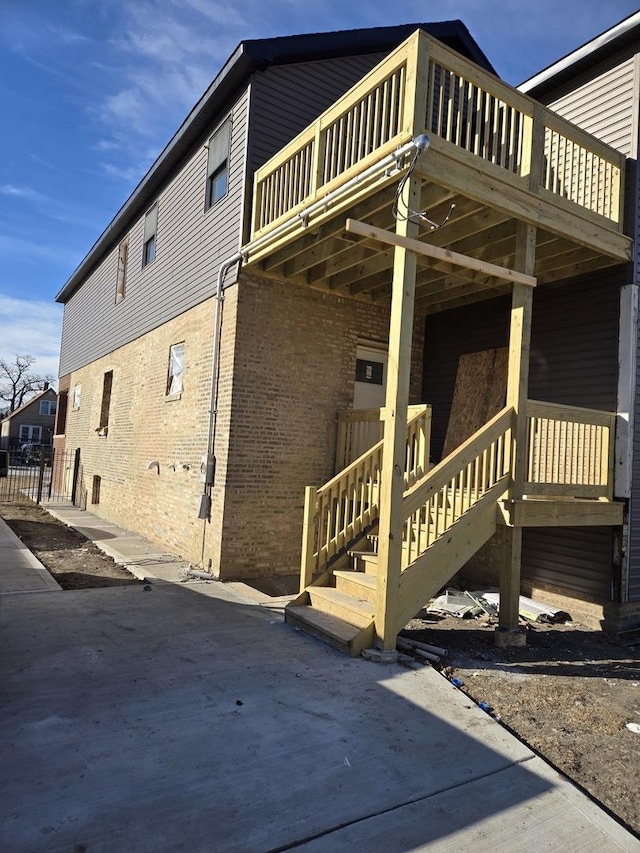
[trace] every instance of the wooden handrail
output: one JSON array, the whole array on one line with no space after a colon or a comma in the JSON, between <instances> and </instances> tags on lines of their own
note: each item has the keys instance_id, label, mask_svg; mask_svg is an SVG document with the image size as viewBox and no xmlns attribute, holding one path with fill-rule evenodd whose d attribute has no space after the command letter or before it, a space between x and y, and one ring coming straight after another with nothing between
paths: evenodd
<instances>
[{"instance_id":1,"label":"wooden handrail","mask_svg":"<svg viewBox=\"0 0 640 853\"><path fill-rule=\"evenodd\" d=\"M383 447L384 441L380 440L320 488L307 487L305 494L305 505L301 568L301 591L309 585L314 575L324 569L329 561L347 545L375 523L378 516L378 502L381 479ZM408 486L424 474L428 467L430 406L419 406L407 422L407 447L405 467L405 482Z\"/></svg>"},{"instance_id":2,"label":"wooden handrail","mask_svg":"<svg viewBox=\"0 0 640 853\"><path fill-rule=\"evenodd\" d=\"M614 465L615 414L598 410L533 401L527 401L528 435L525 492L524 494L613 499Z\"/></svg>"},{"instance_id":3,"label":"wooden handrail","mask_svg":"<svg viewBox=\"0 0 640 853\"><path fill-rule=\"evenodd\" d=\"M415 132L414 99L417 68L428 66L428 96L428 111L420 122L429 134L490 163L522 181L520 188L561 200L610 221L621 231L622 187L625 159L619 152L418 30L255 173L252 239L265 234L286 217L294 216L411 139Z\"/></svg>"}]
</instances>

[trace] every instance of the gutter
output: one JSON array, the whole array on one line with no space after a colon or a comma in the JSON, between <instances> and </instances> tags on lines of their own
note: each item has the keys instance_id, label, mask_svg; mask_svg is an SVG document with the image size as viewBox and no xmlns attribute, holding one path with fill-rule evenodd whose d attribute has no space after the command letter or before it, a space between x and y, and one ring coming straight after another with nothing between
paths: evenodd
<instances>
[{"instance_id":1,"label":"gutter","mask_svg":"<svg viewBox=\"0 0 640 853\"><path fill-rule=\"evenodd\" d=\"M542 84L549 83L552 79L581 61L590 58L597 52L614 42L640 25L640 12L636 12L616 25L585 44L519 85L517 89L525 94L530 92Z\"/></svg>"}]
</instances>

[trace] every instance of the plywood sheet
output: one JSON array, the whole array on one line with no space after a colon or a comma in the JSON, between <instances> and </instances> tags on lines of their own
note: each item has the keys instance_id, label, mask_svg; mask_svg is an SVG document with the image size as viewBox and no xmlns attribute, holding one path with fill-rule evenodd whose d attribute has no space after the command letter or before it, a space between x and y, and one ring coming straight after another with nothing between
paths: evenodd
<instances>
[{"instance_id":1,"label":"plywood sheet","mask_svg":"<svg viewBox=\"0 0 640 853\"><path fill-rule=\"evenodd\" d=\"M443 458L448 455L505 406L508 365L508 349L504 347L471 353L462 354L459 358L454 392L443 452Z\"/></svg>"}]
</instances>

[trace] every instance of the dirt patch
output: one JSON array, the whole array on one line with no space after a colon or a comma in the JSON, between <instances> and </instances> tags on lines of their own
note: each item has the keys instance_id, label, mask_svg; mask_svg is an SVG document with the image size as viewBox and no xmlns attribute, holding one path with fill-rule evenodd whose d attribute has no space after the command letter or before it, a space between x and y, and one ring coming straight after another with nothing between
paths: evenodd
<instances>
[{"instance_id":1,"label":"dirt patch","mask_svg":"<svg viewBox=\"0 0 640 853\"><path fill-rule=\"evenodd\" d=\"M625 728L629 721L640 725L640 645L618 645L602 633L574 623L563 625L532 625L527 628L527 647L500 649L494 645L495 621L483 616L482 620L450 617L434 624L418 619L409 623L403 635L449 650L443 674L463 681L461 689L477 703L487 703L490 712L532 748L620 819L631 831L640 836L640 735Z\"/></svg>"},{"instance_id":2,"label":"dirt patch","mask_svg":"<svg viewBox=\"0 0 640 853\"><path fill-rule=\"evenodd\" d=\"M78 532L55 519L39 506L25 499L21 501L0 502L0 516L48 570L64 590L126 585L140 583L132 575L107 556Z\"/></svg>"}]
</instances>

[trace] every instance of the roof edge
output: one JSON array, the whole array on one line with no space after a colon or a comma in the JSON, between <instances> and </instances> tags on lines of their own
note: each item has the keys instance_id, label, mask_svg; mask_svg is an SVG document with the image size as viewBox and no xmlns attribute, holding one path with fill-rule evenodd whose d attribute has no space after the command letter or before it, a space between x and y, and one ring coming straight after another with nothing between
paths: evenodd
<instances>
[{"instance_id":1,"label":"roof edge","mask_svg":"<svg viewBox=\"0 0 640 853\"><path fill-rule=\"evenodd\" d=\"M595 59L599 54L612 52L614 45L640 25L640 11L634 13L573 51L558 60L517 86L517 90L535 97L535 93L552 87L553 81L580 61L589 58Z\"/></svg>"},{"instance_id":2,"label":"roof edge","mask_svg":"<svg viewBox=\"0 0 640 853\"><path fill-rule=\"evenodd\" d=\"M253 72L271 66L369 52L390 51L417 29L423 29L436 38L460 42L472 60L497 76L496 71L463 22L459 20L452 21L412 23L381 27L306 34L242 41L230 56L146 173L55 297L55 302L64 303L92 272L106 253L114 248L134 222L154 201L171 172L177 168L196 144L206 133L231 99L248 80Z\"/></svg>"}]
</instances>

